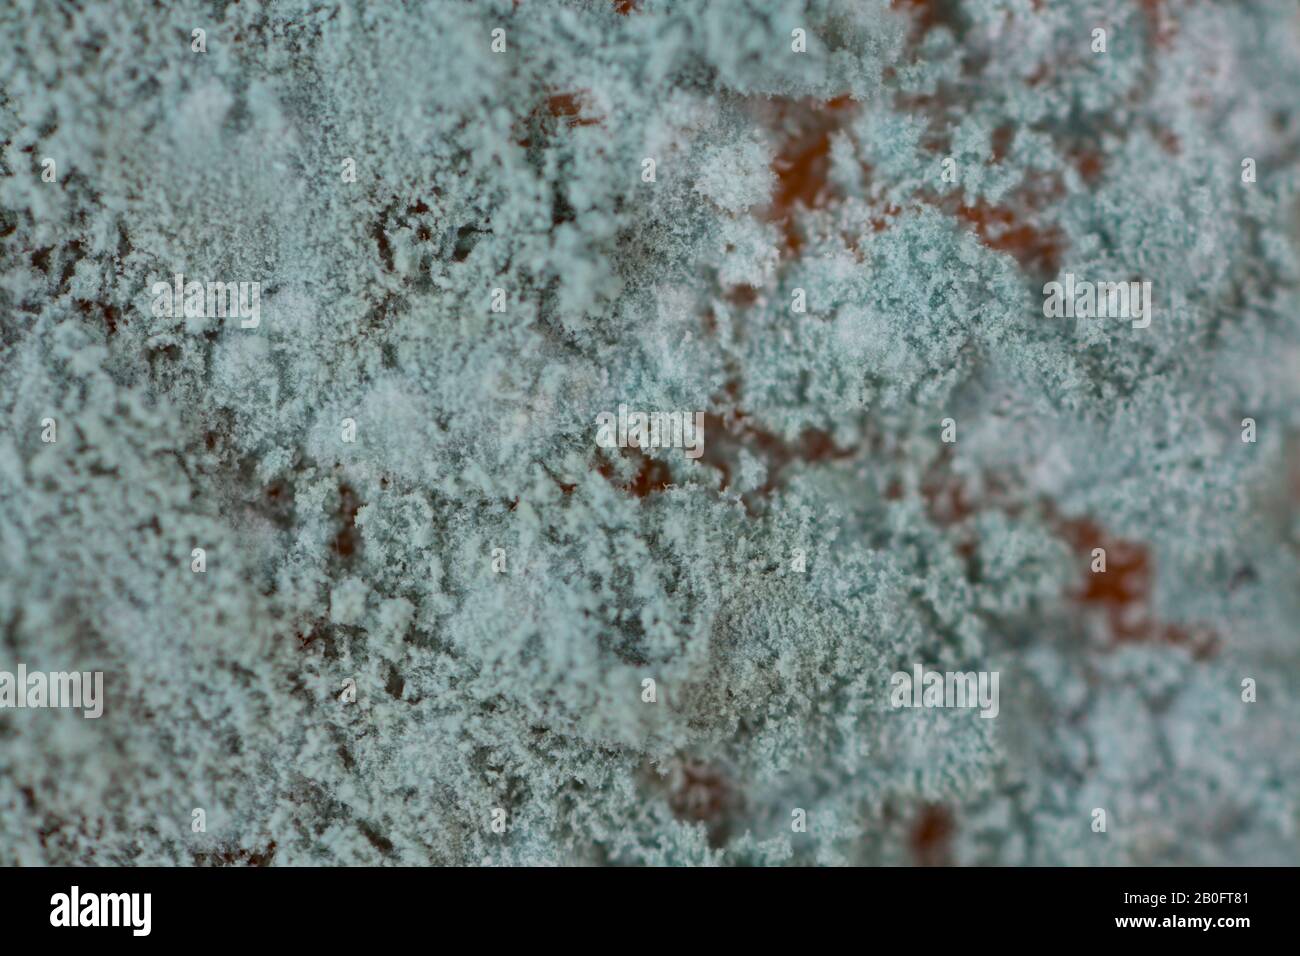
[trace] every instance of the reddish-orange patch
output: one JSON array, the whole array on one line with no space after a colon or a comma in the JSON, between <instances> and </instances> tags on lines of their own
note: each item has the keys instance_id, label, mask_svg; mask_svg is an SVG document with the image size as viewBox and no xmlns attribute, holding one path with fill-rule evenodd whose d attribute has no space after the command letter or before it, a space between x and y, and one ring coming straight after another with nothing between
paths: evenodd
<instances>
[{"instance_id":1,"label":"reddish-orange patch","mask_svg":"<svg viewBox=\"0 0 1300 956\"><path fill-rule=\"evenodd\" d=\"M891 8L908 12L914 19L918 31L922 35L929 30L943 21L941 13L939 0L891 0Z\"/></svg>"},{"instance_id":2,"label":"reddish-orange patch","mask_svg":"<svg viewBox=\"0 0 1300 956\"><path fill-rule=\"evenodd\" d=\"M797 108L798 129L782 145L773 163L777 185L769 211L769 219L782 225L789 253L797 256L802 245L802 238L794 222L798 208L813 209L822 207L830 196L829 177L831 136L844 122L853 101L847 94L825 102L803 101L787 105Z\"/></svg>"},{"instance_id":3,"label":"reddish-orange patch","mask_svg":"<svg viewBox=\"0 0 1300 956\"><path fill-rule=\"evenodd\" d=\"M1109 629L1115 644L1145 642L1187 647L1195 659L1202 660L1213 656L1219 649L1219 638L1207 629L1196 629L1162 623L1154 619L1150 606L1150 590L1154 572L1149 549L1141 544L1112 536L1088 519L1065 520L1060 525L1063 536L1079 554L1084 570L1083 584L1072 594L1073 599L1086 607L1095 608L1105 613ZM1106 571L1092 571L1093 552L1097 548L1105 549Z\"/></svg>"},{"instance_id":4,"label":"reddish-orange patch","mask_svg":"<svg viewBox=\"0 0 1300 956\"><path fill-rule=\"evenodd\" d=\"M1078 605L1103 615L1113 645L1139 642L1186 648L1195 660L1205 660L1217 654L1221 645L1220 637L1207 627L1169 624L1155 618L1151 592L1155 568L1148 546L1114 536L1090 519L1063 519L1049 504L1044 508L1049 522L1078 556L1081 579L1067 597ZM920 489L930 520L942 527L958 524L976 512L993 509L1014 516L1024 507L1011 498L1004 479L996 474L985 475L979 497L973 496L966 482L950 468L950 452L946 449L922 477ZM978 553L978 540L966 538L957 542L956 550L966 560ZM905 488L895 478L885 489L886 500L901 500ZM1106 571L1092 572L1093 550L1099 548L1105 549Z\"/></svg>"},{"instance_id":5,"label":"reddish-orange patch","mask_svg":"<svg viewBox=\"0 0 1300 956\"><path fill-rule=\"evenodd\" d=\"M888 203L882 208L881 215L872 217L870 221L873 232L879 233L884 231L888 225L888 220L899 215L901 208L892 204Z\"/></svg>"},{"instance_id":6,"label":"reddish-orange patch","mask_svg":"<svg viewBox=\"0 0 1300 956\"><path fill-rule=\"evenodd\" d=\"M974 205L962 205L957 212L958 217L973 225L977 234L984 243L992 248L1009 253L1025 268L1032 269L1047 275L1054 275L1058 272L1063 249L1063 237L1056 227L1040 229L1019 221L1014 213L1004 207L995 207L981 201Z\"/></svg>"},{"instance_id":7,"label":"reddish-orange patch","mask_svg":"<svg viewBox=\"0 0 1300 956\"><path fill-rule=\"evenodd\" d=\"M517 135L515 141L526 150L533 144L532 133L540 133L544 144L556 127L558 121L563 121L568 128L600 125L601 119L583 111L588 105L584 91L552 93L526 116L521 120L522 132Z\"/></svg>"},{"instance_id":8,"label":"reddish-orange patch","mask_svg":"<svg viewBox=\"0 0 1300 956\"><path fill-rule=\"evenodd\" d=\"M546 109L550 116L565 119L570 127L597 125L601 121L597 118L582 115L584 103L580 93L557 93L549 96L546 102Z\"/></svg>"},{"instance_id":9,"label":"reddish-orange patch","mask_svg":"<svg viewBox=\"0 0 1300 956\"><path fill-rule=\"evenodd\" d=\"M1100 151L1093 149L1081 149L1072 156L1076 169L1087 184L1094 184L1101 175L1104 169L1104 160Z\"/></svg>"},{"instance_id":10,"label":"reddish-orange patch","mask_svg":"<svg viewBox=\"0 0 1300 956\"><path fill-rule=\"evenodd\" d=\"M847 459L856 454L856 448L839 448L827 432L811 428L803 431L796 442L787 442L777 435L752 423L745 412L734 410L729 421L719 416L710 414L705 416L705 431L710 436L701 461L723 473L723 490L729 486L731 473L730 453L741 446L762 460L767 470L766 482L752 493L757 497L764 497L774 492L778 486L781 471L793 461L816 463Z\"/></svg>"},{"instance_id":11,"label":"reddish-orange patch","mask_svg":"<svg viewBox=\"0 0 1300 956\"><path fill-rule=\"evenodd\" d=\"M1094 573L1089 570L1082 587L1074 596L1082 603L1097 606L1118 613L1116 636L1121 639L1131 631L1131 625L1123 620L1126 608L1145 604L1150 587L1151 571L1148 550L1143 546L1107 535L1095 524L1086 520L1067 521L1062 528L1063 534L1072 545L1087 557L1090 569L1093 549L1104 548L1106 552L1106 571Z\"/></svg>"},{"instance_id":12,"label":"reddish-orange patch","mask_svg":"<svg viewBox=\"0 0 1300 956\"><path fill-rule=\"evenodd\" d=\"M1000 164L1004 160L1014 139L1015 129L1013 125L1007 124L997 128L991 138L992 164Z\"/></svg>"},{"instance_id":13,"label":"reddish-orange patch","mask_svg":"<svg viewBox=\"0 0 1300 956\"><path fill-rule=\"evenodd\" d=\"M665 463L650 457L637 448L623 448L623 456L639 460L639 470L630 482L620 484L613 463L601 457L597 469L598 473L621 489L638 498L648 497L652 493L664 490L672 484L671 471Z\"/></svg>"},{"instance_id":14,"label":"reddish-orange patch","mask_svg":"<svg viewBox=\"0 0 1300 956\"><path fill-rule=\"evenodd\" d=\"M730 288L724 294L724 298L727 302L740 308L746 308L757 302L760 290L753 286L741 284Z\"/></svg>"}]
</instances>

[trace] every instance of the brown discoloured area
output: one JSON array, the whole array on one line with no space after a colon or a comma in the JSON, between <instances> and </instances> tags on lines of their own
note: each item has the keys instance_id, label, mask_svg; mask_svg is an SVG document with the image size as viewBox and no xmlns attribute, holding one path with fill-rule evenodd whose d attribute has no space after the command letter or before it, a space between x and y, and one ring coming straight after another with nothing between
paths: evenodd
<instances>
[{"instance_id":1,"label":"brown discoloured area","mask_svg":"<svg viewBox=\"0 0 1300 956\"><path fill-rule=\"evenodd\" d=\"M553 91L525 117L521 121L522 131L516 135L516 143L526 149L536 145L546 146L561 121L568 128L599 125L602 121L585 110L589 107L587 91Z\"/></svg>"},{"instance_id":2,"label":"brown discoloured area","mask_svg":"<svg viewBox=\"0 0 1300 956\"><path fill-rule=\"evenodd\" d=\"M278 845L272 840L266 847L259 851L242 848L237 849L195 853L194 857L196 865L217 867L234 866L248 866L259 867L271 865Z\"/></svg>"},{"instance_id":3,"label":"brown discoloured area","mask_svg":"<svg viewBox=\"0 0 1300 956\"><path fill-rule=\"evenodd\" d=\"M674 773L672 791L669 797L669 803L677 819L704 824L709 834L710 844L716 848L725 845L729 830L729 820L738 799L729 780L719 768L698 760L688 760Z\"/></svg>"},{"instance_id":4,"label":"brown discoloured area","mask_svg":"<svg viewBox=\"0 0 1300 956\"><path fill-rule=\"evenodd\" d=\"M992 135L990 144L992 152L992 164L1001 164L1005 159L1015 136L1015 128L1010 123L997 128Z\"/></svg>"},{"instance_id":5,"label":"brown discoloured area","mask_svg":"<svg viewBox=\"0 0 1300 956\"><path fill-rule=\"evenodd\" d=\"M562 122L567 130L577 126L600 126L602 121L584 110L588 107L588 92L581 90L552 92L517 124L516 143L528 150L534 146L546 146Z\"/></svg>"},{"instance_id":6,"label":"brown discoloured area","mask_svg":"<svg viewBox=\"0 0 1300 956\"><path fill-rule=\"evenodd\" d=\"M1167 128L1159 127L1154 130L1157 140L1164 151L1171 156L1177 156L1181 154L1181 142L1177 134Z\"/></svg>"},{"instance_id":7,"label":"brown discoloured area","mask_svg":"<svg viewBox=\"0 0 1300 956\"><path fill-rule=\"evenodd\" d=\"M1163 49L1171 46L1177 31L1166 6L1165 0L1137 0L1147 24L1154 46Z\"/></svg>"},{"instance_id":8,"label":"brown discoloured area","mask_svg":"<svg viewBox=\"0 0 1300 956\"><path fill-rule=\"evenodd\" d=\"M336 515L340 523L340 529L336 535L333 544L334 553L344 559L351 558L360 547L360 532L356 525L356 518L362 504L355 491L348 484L341 484L339 488L339 503Z\"/></svg>"},{"instance_id":9,"label":"brown discoloured area","mask_svg":"<svg viewBox=\"0 0 1300 956\"><path fill-rule=\"evenodd\" d=\"M1081 149L1072 155L1072 159L1076 168L1080 175L1088 185L1095 185L1100 178L1104 170L1104 159L1099 150L1089 148Z\"/></svg>"},{"instance_id":10,"label":"brown discoloured area","mask_svg":"<svg viewBox=\"0 0 1300 956\"><path fill-rule=\"evenodd\" d=\"M945 446L939 459L926 472L922 479L920 490L925 501L927 514L930 520L942 528L964 521L976 511L976 505L969 494L965 481L951 470L951 446Z\"/></svg>"},{"instance_id":11,"label":"brown discoloured area","mask_svg":"<svg viewBox=\"0 0 1300 956\"><path fill-rule=\"evenodd\" d=\"M741 447L762 460L767 470L765 484L746 496L747 508L753 504L753 499L770 496L779 486L782 471L793 462L819 463L852 458L857 452L857 448L839 448L829 433L819 429L806 429L791 443L756 424L746 412L736 408L725 417L711 413L705 416L705 434L708 438L700 461L718 470L722 475L722 490L729 486L735 455ZM734 399L740 387L734 382L728 386L728 392Z\"/></svg>"},{"instance_id":12,"label":"brown discoloured area","mask_svg":"<svg viewBox=\"0 0 1300 956\"><path fill-rule=\"evenodd\" d=\"M92 302L85 300L76 300L75 304L79 312L84 315L90 315L97 311L110 336L116 333L119 322L127 325L127 320L123 318L119 309L111 304L100 302Z\"/></svg>"},{"instance_id":13,"label":"brown discoloured area","mask_svg":"<svg viewBox=\"0 0 1300 956\"><path fill-rule=\"evenodd\" d=\"M639 462L638 472L630 482L620 484L613 463L601 456L596 470L611 483L635 497L644 498L655 492L662 491L672 484L671 471L663 461L649 457L638 448L624 448L620 450L624 457L631 458Z\"/></svg>"},{"instance_id":14,"label":"brown discoloured area","mask_svg":"<svg viewBox=\"0 0 1300 956\"><path fill-rule=\"evenodd\" d=\"M1154 569L1149 549L1142 544L1112 536L1087 518L1063 521L1060 526L1062 534L1080 556L1084 568L1082 584L1070 597L1081 605L1098 610L1105 614L1110 634L1116 646L1127 643L1152 643L1186 647L1196 660L1213 658L1220 648L1219 638L1212 631L1162 623L1153 618L1150 606L1150 593ZM1106 553L1106 572L1091 571L1094 548L1103 548Z\"/></svg>"},{"instance_id":15,"label":"brown discoloured area","mask_svg":"<svg viewBox=\"0 0 1300 956\"><path fill-rule=\"evenodd\" d=\"M1208 660L1221 650L1221 638L1209 628L1163 623L1154 616L1151 591L1155 574L1154 561L1147 545L1110 534L1100 524L1087 518L1069 519L1060 516L1048 503L1042 506L1047 522L1066 541L1077 556L1081 574L1078 585L1066 597L1078 607L1103 615L1112 647L1138 642L1185 648L1195 660ZM980 511L997 510L1014 517L1026 507L1015 499L1004 475L984 475L979 495L973 494L965 479L952 470L950 449L945 448L923 476L920 489L929 519L944 529L960 524ZM979 541L966 536L955 543L956 552L969 563L978 559ZM1106 572L1092 572L1093 549L1102 547L1106 552ZM885 500L902 500L906 491L896 479L885 488Z\"/></svg>"},{"instance_id":16,"label":"brown discoloured area","mask_svg":"<svg viewBox=\"0 0 1300 956\"><path fill-rule=\"evenodd\" d=\"M1100 547L1106 550L1107 571L1103 573L1088 573L1081 588L1074 597L1081 602L1113 610L1122 610L1128 606L1145 602L1150 585L1151 573L1149 554L1146 548L1131 542L1109 536L1097 525L1085 519L1066 522L1062 529L1064 536L1086 556L1090 567L1092 549ZM1117 634L1128 633L1126 629L1121 629Z\"/></svg>"},{"instance_id":17,"label":"brown discoloured area","mask_svg":"<svg viewBox=\"0 0 1300 956\"><path fill-rule=\"evenodd\" d=\"M704 417L704 432L706 439L700 462L717 470L722 474L721 490L729 486L736 453L742 447L762 460L767 469L767 481L748 497L757 498L771 495L780 484L780 472L794 461L816 463L852 458L857 452L857 448L839 448L827 432L817 429L806 429L795 441L789 442L753 422L745 412L734 409L725 416L709 413ZM614 464L603 451L596 455L594 470L617 487L635 497L643 498L670 487L673 482L671 465L636 448L622 448L620 454L636 463L637 471L631 480L622 480ZM564 483L552 478L567 497L577 485ZM727 394L734 400L740 388L735 382L727 386Z\"/></svg>"},{"instance_id":18,"label":"brown discoloured area","mask_svg":"<svg viewBox=\"0 0 1300 956\"><path fill-rule=\"evenodd\" d=\"M32 815L43 814L42 827L37 832L37 836L42 849L49 849L49 844L52 837L59 836L59 843L65 842L60 832L69 823L54 812L38 808L35 791L29 786L24 786L19 789L28 810Z\"/></svg>"},{"instance_id":19,"label":"brown discoloured area","mask_svg":"<svg viewBox=\"0 0 1300 956\"><path fill-rule=\"evenodd\" d=\"M601 120L583 114L584 103L583 94L579 93L568 92L551 94L546 101L546 111L552 117L558 119L564 119L569 127L598 125Z\"/></svg>"},{"instance_id":20,"label":"brown discoloured area","mask_svg":"<svg viewBox=\"0 0 1300 956\"><path fill-rule=\"evenodd\" d=\"M923 807L911 827L908 836L908 847L917 866L952 866L952 839L956 832L955 822L950 811L941 805L931 804Z\"/></svg>"},{"instance_id":21,"label":"brown discoloured area","mask_svg":"<svg viewBox=\"0 0 1300 956\"><path fill-rule=\"evenodd\" d=\"M1056 227L1038 228L1023 222L1009 208L994 206L982 201L974 205L962 205L957 212L958 217L973 226L976 233L985 245L1013 256L1022 267L1044 275L1057 275L1064 249L1064 237Z\"/></svg>"},{"instance_id":22,"label":"brown discoloured area","mask_svg":"<svg viewBox=\"0 0 1300 956\"><path fill-rule=\"evenodd\" d=\"M884 231L889 226L889 220L898 216L902 211L900 207L887 203L882 210L881 215L873 217L870 221L873 232L879 233Z\"/></svg>"},{"instance_id":23,"label":"brown discoloured area","mask_svg":"<svg viewBox=\"0 0 1300 956\"><path fill-rule=\"evenodd\" d=\"M759 296L760 290L752 286L746 285L738 285L728 290L723 296L728 303L741 308L746 308L756 303Z\"/></svg>"},{"instance_id":24,"label":"brown discoloured area","mask_svg":"<svg viewBox=\"0 0 1300 956\"><path fill-rule=\"evenodd\" d=\"M389 212L385 211L378 222L372 225L370 232L371 238L375 240L378 252L383 263L385 271L390 272L394 271L394 256L387 233Z\"/></svg>"},{"instance_id":25,"label":"brown discoloured area","mask_svg":"<svg viewBox=\"0 0 1300 956\"><path fill-rule=\"evenodd\" d=\"M918 38L923 35L931 29L944 21L944 13L941 0L891 0L891 8L908 14L913 20Z\"/></svg>"},{"instance_id":26,"label":"brown discoloured area","mask_svg":"<svg viewBox=\"0 0 1300 956\"><path fill-rule=\"evenodd\" d=\"M772 164L777 183L767 217L781 226L789 255L798 256L803 243L796 222L798 210L821 208L826 204L832 193L827 177L829 172L831 137L851 115L854 102L848 95L821 102L813 100L791 101L784 104L783 119L791 126Z\"/></svg>"},{"instance_id":27,"label":"brown discoloured area","mask_svg":"<svg viewBox=\"0 0 1300 956\"><path fill-rule=\"evenodd\" d=\"M314 644L317 639L322 635L319 626L312 626L305 631L295 631L294 637L298 644L299 649L305 649Z\"/></svg>"}]
</instances>

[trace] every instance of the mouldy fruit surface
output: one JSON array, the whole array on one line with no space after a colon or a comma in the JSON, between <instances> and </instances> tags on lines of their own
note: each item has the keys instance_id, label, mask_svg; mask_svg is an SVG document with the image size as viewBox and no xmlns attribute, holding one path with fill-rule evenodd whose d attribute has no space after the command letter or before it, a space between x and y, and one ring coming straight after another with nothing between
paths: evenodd
<instances>
[{"instance_id":1,"label":"mouldy fruit surface","mask_svg":"<svg viewBox=\"0 0 1300 956\"><path fill-rule=\"evenodd\" d=\"M1300 25L1295 3L814 0L199 4L94 3L78 10L27 0L0 9L0 667L105 672L105 713L0 708L0 863L365 864L1297 863L1300 571L1296 214ZM1064 274L1153 284L1152 324L1044 318L1042 284ZM916 666L1001 674L999 715L890 705L890 675ZM705 450L597 448L593 421L619 408L705 413ZM175 276L260 284L260 321L155 313L151 287ZM1096 547L1110 547L1107 580L1089 580Z\"/></svg>"}]
</instances>

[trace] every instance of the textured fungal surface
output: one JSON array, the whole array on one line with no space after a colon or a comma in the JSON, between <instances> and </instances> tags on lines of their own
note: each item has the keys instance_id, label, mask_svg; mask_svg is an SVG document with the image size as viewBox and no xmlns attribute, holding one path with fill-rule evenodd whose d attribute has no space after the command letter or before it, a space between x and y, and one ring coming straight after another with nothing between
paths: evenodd
<instances>
[{"instance_id":1,"label":"textured fungal surface","mask_svg":"<svg viewBox=\"0 0 1300 956\"><path fill-rule=\"evenodd\" d=\"M1300 861L1300 274L1300 9L1293 0L592 0L181 2L11 0L0 7L0 864L369 865L1295 864ZM25 673L102 674L102 715L40 701ZM994 701L923 695L924 673L973 675ZM1131 317L1075 308L1082 283L1122 284ZM638 412L664 419L653 440L626 435Z\"/></svg>"}]
</instances>

